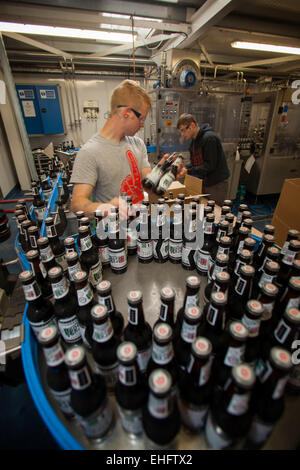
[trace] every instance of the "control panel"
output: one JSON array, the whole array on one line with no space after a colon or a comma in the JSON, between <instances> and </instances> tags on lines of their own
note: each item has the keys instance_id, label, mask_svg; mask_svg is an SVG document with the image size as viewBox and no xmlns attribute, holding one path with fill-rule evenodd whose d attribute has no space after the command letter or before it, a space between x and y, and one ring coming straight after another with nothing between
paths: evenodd
<instances>
[{"instance_id":1,"label":"control panel","mask_svg":"<svg viewBox=\"0 0 300 470\"><path fill-rule=\"evenodd\" d=\"M179 115L179 98L176 99L171 97L165 97L159 100L158 126L162 129L167 127L168 128L176 128L177 122Z\"/></svg>"}]
</instances>

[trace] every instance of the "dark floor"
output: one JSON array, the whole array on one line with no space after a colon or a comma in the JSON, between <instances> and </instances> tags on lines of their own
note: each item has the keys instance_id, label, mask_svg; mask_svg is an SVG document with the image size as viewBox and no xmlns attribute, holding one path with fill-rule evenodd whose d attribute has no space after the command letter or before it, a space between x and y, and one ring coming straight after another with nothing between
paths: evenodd
<instances>
[{"instance_id":1,"label":"dark floor","mask_svg":"<svg viewBox=\"0 0 300 470\"><path fill-rule=\"evenodd\" d=\"M59 448L39 414L34 404L27 386L22 367L21 356L16 359L8 361L5 374L0 374L0 450L55 450ZM254 227L262 231L265 224L271 223L273 213L275 209L279 195L273 195L256 198L250 194L246 194L246 198L243 202L249 205L249 210L253 213ZM16 258L16 253L14 249L14 242L17 231L15 222L12 218L14 214L8 214L11 232L10 239L0 245L0 255L5 262L10 261ZM26 196L22 191L15 189L8 195L6 199L18 199ZM9 272L14 273L20 273L20 264L9 265ZM15 203L9 204L1 204L0 209L6 209L14 208ZM235 200L232 212L236 212L238 205L241 201Z\"/></svg>"}]
</instances>

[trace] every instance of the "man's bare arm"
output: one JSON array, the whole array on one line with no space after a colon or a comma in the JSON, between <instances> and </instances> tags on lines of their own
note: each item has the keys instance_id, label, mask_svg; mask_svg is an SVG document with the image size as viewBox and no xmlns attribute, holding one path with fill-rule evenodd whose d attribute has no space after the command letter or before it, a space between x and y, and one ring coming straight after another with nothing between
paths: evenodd
<instances>
[{"instance_id":1,"label":"man's bare arm","mask_svg":"<svg viewBox=\"0 0 300 470\"><path fill-rule=\"evenodd\" d=\"M91 219L94 217L94 213L97 208L104 210L105 217L110 211L111 206L119 207L119 199L117 196L107 203L93 202L89 199L91 195L93 190L93 186L88 184L83 184L79 183L74 185L72 197L71 210L74 212L80 211L84 211L85 215Z\"/></svg>"}]
</instances>

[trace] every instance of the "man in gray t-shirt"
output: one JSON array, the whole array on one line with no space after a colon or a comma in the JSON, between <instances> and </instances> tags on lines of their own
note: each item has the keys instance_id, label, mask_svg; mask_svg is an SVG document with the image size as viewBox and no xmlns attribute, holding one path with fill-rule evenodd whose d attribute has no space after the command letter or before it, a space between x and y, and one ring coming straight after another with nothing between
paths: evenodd
<instances>
[{"instance_id":1,"label":"man in gray t-shirt","mask_svg":"<svg viewBox=\"0 0 300 470\"><path fill-rule=\"evenodd\" d=\"M112 206L119 207L121 218L126 217L125 208L120 206L122 200L119 197L122 192L126 192L132 199L133 203L141 202L143 198L143 190L141 182L151 171L147 156L146 147L142 140L134 135L144 126L144 122L151 105L150 96L135 82L131 80L124 80L112 93L110 105L110 116L100 131L86 142L75 158L71 181L74 185L72 199L72 212L83 210L86 216L93 219L95 210L99 208L107 214ZM176 178L181 178L185 176L187 169L180 167ZM92 195L93 201L89 200ZM163 158L167 158L167 154Z\"/></svg>"}]
</instances>

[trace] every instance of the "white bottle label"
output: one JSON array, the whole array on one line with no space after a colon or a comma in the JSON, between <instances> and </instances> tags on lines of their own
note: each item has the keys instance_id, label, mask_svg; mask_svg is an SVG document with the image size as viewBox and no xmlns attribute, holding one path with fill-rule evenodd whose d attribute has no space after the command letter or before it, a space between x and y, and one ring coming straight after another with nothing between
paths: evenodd
<instances>
[{"instance_id":1,"label":"white bottle label","mask_svg":"<svg viewBox=\"0 0 300 470\"><path fill-rule=\"evenodd\" d=\"M23 285L23 288L26 301L30 301L35 300L41 296L41 293L40 288L36 281L34 281L34 282L28 285Z\"/></svg>"},{"instance_id":2,"label":"white bottle label","mask_svg":"<svg viewBox=\"0 0 300 470\"><path fill-rule=\"evenodd\" d=\"M77 297L79 306L83 306L88 304L91 300L93 298L93 294L91 289L89 285L86 285L84 288L77 290Z\"/></svg>"},{"instance_id":3,"label":"white bottle label","mask_svg":"<svg viewBox=\"0 0 300 470\"><path fill-rule=\"evenodd\" d=\"M138 351L137 360L139 367L142 373L146 370L149 360L151 357L151 353L152 349L151 345L149 348L144 350Z\"/></svg>"},{"instance_id":4,"label":"white bottle label","mask_svg":"<svg viewBox=\"0 0 300 470\"><path fill-rule=\"evenodd\" d=\"M68 293L69 289L67 282L67 280L64 276L59 282L55 283L51 283L52 288L55 299L60 299L64 297Z\"/></svg>"},{"instance_id":5,"label":"white bottle label","mask_svg":"<svg viewBox=\"0 0 300 470\"><path fill-rule=\"evenodd\" d=\"M75 277L75 274L81 270L81 267L79 262L78 262L73 266L69 266L68 269L69 274L70 278L70 279L74 281Z\"/></svg>"},{"instance_id":6,"label":"white bottle label","mask_svg":"<svg viewBox=\"0 0 300 470\"><path fill-rule=\"evenodd\" d=\"M136 370L135 366L124 366L123 364L119 364L119 379L121 383L128 386L135 385L137 380L136 375Z\"/></svg>"},{"instance_id":7,"label":"white bottle label","mask_svg":"<svg viewBox=\"0 0 300 470\"><path fill-rule=\"evenodd\" d=\"M143 259L147 259L152 257L153 255L153 242L152 240L148 242L144 242L138 241L137 252L139 257Z\"/></svg>"},{"instance_id":8,"label":"white bottle label","mask_svg":"<svg viewBox=\"0 0 300 470\"><path fill-rule=\"evenodd\" d=\"M95 324L93 326L93 333L92 337L95 342L101 343L105 342L110 339L113 335L113 330L111 322L108 318L105 323L99 325Z\"/></svg>"},{"instance_id":9,"label":"white bottle label","mask_svg":"<svg viewBox=\"0 0 300 470\"><path fill-rule=\"evenodd\" d=\"M163 240L161 245L160 248L160 253L162 258L164 259L168 257L169 245L169 241L170 240L166 239L164 240ZM159 255L157 251L158 240L153 240L153 253L155 258L159 258Z\"/></svg>"},{"instance_id":10,"label":"white bottle label","mask_svg":"<svg viewBox=\"0 0 300 470\"><path fill-rule=\"evenodd\" d=\"M89 271L89 282L95 287L102 279L102 264L100 260L97 263L91 267Z\"/></svg>"},{"instance_id":11,"label":"white bottle label","mask_svg":"<svg viewBox=\"0 0 300 470\"><path fill-rule=\"evenodd\" d=\"M259 287L262 288L265 283L273 283L273 282L276 277L265 273L266 272L263 272L259 281Z\"/></svg>"},{"instance_id":12,"label":"white bottle label","mask_svg":"<svg viewBox=\"0 0 300 470\"><path fill-rule=\"evenodd\" d=\"M111 268L118 270L123 269L127 264L127 258L126 253L124 248L122 248L117 250L113 250L109 249L109 253Z\"/></svg>"},{"instance_id":13,"label":"white bottle label","mask_svg":"<svg viewBox=\"0 0 300 470\"><path fill-rule=\"evenodd\" d=\"M183 320L181 332L181 336L183 340L189 343L192 343L196 337L198 325L192 325L188 324L185 320Z\"/></svg>"},{"instance_id":14,"label":"white bottle label","mask_svg":"<svg viewBox=\"0 0 300 470\"><path fill-rule=\"evenodd\" d=\"M245 348L245 344L240 347L229 347L226 354L224 361L224 364L230 367L232 367L236 365L241 364L244 359Z\"/></svg>"},{"instance_id":15,"label":"white bottle label","mask_svg":"<svg viewBox=\"0 0 300 470\"><path fill-rule=\"evenodd\" d=\"M176 260L180 260L182 256L182 242L181 240L177 241L173 240L169 240L169 254L171 258Z\"/></svg>"},{"instance_id":16,"label":"white bottle label","mask_svg":"<svg viewBox=\"0 0 300 470\"><path fill-rule=\"evenodd\" d=\"M198 251L197 264L197 268L202 271L205 272L209 271L208 270L209 257L209 253L203 252L200 250Z\"/></svg>"},{"instance_id":17,"label":"white bottle label","mask_svg":"<svg viewBox=\"0 0 300 470\"><path fill-rule=\"evenodd\" d=\"M291 328L285 323L284 319L281 319L279 323L274 332L275 339L276 338L279 342L279 343L283 344L290 333L291 332Z\"/></svg>"},{"instance_id":18,"label":"white bottle label","mask_svg":"<svg viewBox=\"0 0 300 470\"><path fill-rule=\"evenodd\" d=\"M171 342L168 344L164 346L158 345L154 340L153 344L152 353L152 357L153 359L156 363L161 365L166 364L170 362L174 356L172 344Z\"/></svg>"},{"instance_id":19,"label":"white bottle label","mask_svg":"<svg viewBox=\"0 0 300 470\"><path fill-rule=\"evenodd\" d=\"M110 262L109 251L108 246L104 246L99 248L99 252L100 258L103 264L106 264Z\"/></svg>"},{"instance_id":20,"label":"white bottle label","mask_svg":"<svg viewBox=\"0 0 300 470\"><path fill-rule=\"evenodd\" d=\"M74 316L58 320L58 326L61 334L64 340L68 343L74 343L81 340L81 336L79 324L76 315L74 315Z\"/></svg>"},{"instance_id":21,"label":"white bottle label","mask_svg":"<svg viewBox=\"0 0 300 470\"><path fill-rule=\"evenodd\" d=\"M134 325L137 325L138 323L138 308L134 307L128 306L128 322Z\"/></svg>"},{"instance_id":22,"label":"white bottle label","mask_svg":"<svg viewBox=\"0 0 300 470\"><path fill-rule=\"evenodd\" d=\"M54 255L50 246L50 245L44 248L40 248L40 251L41 261L48 261L54 258Z\"/></svg>"},{"instance_id":23,"label":"white bottle label","mask_svg":"<svg viewBox=\"0 0 300 470\"><path fill-rule=\"evenodd\" d=\"M149 398L148 405L150 414L155 417L159 419L163 419L168 417L170 413L169 406L169 402L168 398L159 398L155 397L152 393L149 394Z\"/></svg>"},{"instance_id":24,"label":"white bottle label","mask_svg":"<svg viewBox=\"0 0 300 470\"><path fill-rule=\"evenodd\" d=\"M80 247L82 251L86 251L90 249L92 246L92 244L91 237L89 236L81 238L80 239Z\"/></svg>"},{"instance_id":25,"label":"white bottle label","mask_svg":"<svg viewBox=\"0 0 300 470\"><path fill-rule=\"evenodd\" d=\"M249 337L254 337L258 336L259 332L260 325L261 321L260 319L252 319L247 316L248 315L243 315L243 316L241 321L244 326L248 329L248 333Z\"/></svg>"},{"instance_id":26,"label":"white bottle label","mask_svg":"<svg viewBox=\"0 0 300 470\"><path fill-rule=\"evenodd\" d=\"M112 296L110 295L106 296L102 296L98 295L98 303L107 307L108 314L109 312L110 314L113 310L113 305Z\"/></svg>"},{"instance_id":27,"label":"white bottle label","mask_svg":"<svg viewBox=\"0 0 300 470\"><path fill-rule=\"evenodd\" d=\"M210 305L207 312L207 318L206 316L207 321L210 325L214 326L216 322L219 310L211 305Z\"/></svg>"},{"instance_id":28,"label":"white bottle label","mask_svg":"<svg viewBox=\"0 0 300 470\"><path fill-rule=\"evenodd\" d=\"M72 386L75 390L84 390L90 386L91 382L91 378L87 366L84 366L84 367L78 370L69 370L69 375Z\"/></svg>"},{"instance_id":29,"label":"white bottle label","mask_svg":"<svg viewBox=\"0 0 300 470\"><path fill-rule=\"evenodd\" d=\"M186 309L191 306L198 306L199 298L199 297L198 293L194 295L190 295L186 297L185 305L185 309Z\"/></svg>"},{"instance_id":30,"label":"white bottle label","mask_svg":"<svg viewBox=\"0 0 300 470\"><path fill-rule=\"evenodd\" d=\"M29 322L32 329L36 337L38 338L39 332L46 327L55 326L57 326L57 322L55 317L53 315L48 321L44 322L32 323L34 322Z\"/></svg>"},{"instance_id":31,"label":"white bottle label","mask_svg":"<svg viewBox=\"0 0 300 470\"><path fill-rule=\"evenodd\" d=\"M67 262L64 254L57 256L55 256L55 258L56 262L60 265L63 271L66 271L68 268Z\"/></svg>"},{"instance_id":32,"label":"white bottle label","mask_svg":"<svg viewBox=\"0 0 300 470\"><path fill-rule=\"evenodd\" d=\"M240 277L239 277L236 283L235 287L235 291L241 296L242 296L245 290L247 283L248 282Z\"/></svg>"},{"instance_id":33,"label":"white bottle label","mask_svg":"<svg viewBox=\"0 0 300 470\"><path fill-rule=\"evenodd\" d=\"M53 347L43 348L43 351L46 359L47 365L51 367L55 367L62 363L64 360L64 352L60 344L56 343Z\"/></svg>"},{"instance_id":34,"label":"white bottle label","mask_svg":"<svg viewBox=\"0 0 300 470\"><path fill-rule=\"evenodd\" d=\"M227 408L227 412L233 415L239 416L247 412L250 397L250 393L245 393L243 394L233 394Z\"/></svg>"}]
</instances>

